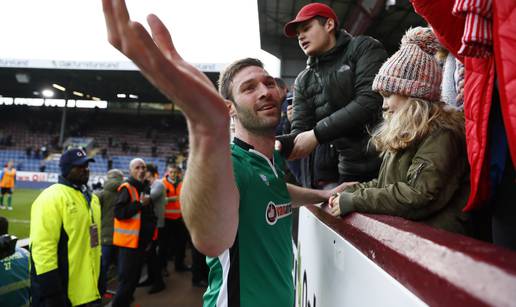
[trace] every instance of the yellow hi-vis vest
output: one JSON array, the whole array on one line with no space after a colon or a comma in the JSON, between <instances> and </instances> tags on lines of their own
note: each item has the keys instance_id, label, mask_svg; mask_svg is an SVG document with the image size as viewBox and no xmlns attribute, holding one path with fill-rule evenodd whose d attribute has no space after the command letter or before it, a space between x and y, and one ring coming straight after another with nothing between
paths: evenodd
<instances>
[{"instance_id":1,"label":"yellow hi-vis vest","mask_svg":"<svg viewBox=\"0 0 516 307\"><path fill-rule=\"evenodd\" d=\"M67 245L68 277L67 295L73 306L85 304L101 298L98 289L98 282L100 271L101 248L100 244L92 248L90 244L90 233L89 229L93 221L99 227L97 241L100 242L101 211L98 197L93 193L89 207L81 191L65 185L57 183L44 190L36 199L32 205L31 210L30 233L31 251L37 275L43 274L58 268L58 243L60 239L61 229L63 229L68 237Z\"/></svg>"},{"instance_id":2,"label":"yellow hi-vis vest","mask_svg":"<svg viewBox=\"0 0 516 307\"><path fill-rule=\"evenodd\" d=\"M138 243L139 235L141 224L141 211L130 218L122 220L114 218L114 223L113 244L117 246L131 248L138 248ZM131 202L140 201L140 197L136 188L128 183L127 182L119 185L118 191L121 191L123 187L128 190L130 197Z\"/></svg>"}]
</instances>

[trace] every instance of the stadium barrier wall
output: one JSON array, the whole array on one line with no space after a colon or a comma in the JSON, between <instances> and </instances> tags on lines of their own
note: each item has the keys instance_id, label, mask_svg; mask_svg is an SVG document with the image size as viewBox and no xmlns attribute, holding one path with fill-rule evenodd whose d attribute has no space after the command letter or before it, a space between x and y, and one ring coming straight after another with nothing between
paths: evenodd
<instances>
[{"instance_id":1,"label":"stadium barrier wall","mask_svg":"<svg viewBox=\"0 0 516 307\"><path fill-rule=\"evenodd\" d=\"M58 181L58 173L38 172L16 171L16 187L19 188L37 189L41 189L45 188Z\"/></svg>"},{"instance_id":2,"label":"stadium barrier wall","mask_svg":"<svg viewBox=\"0 0 516 307\"><path fill-rule=\"evenodd\" d=\"M300 208L298 241L294 274L296 289L296 306L309 307L324 306L473 306L516 306L516 253L487 243L396 217L353 213L342 219L333 217L324 209L313 206Z\"/></svg>"},{"instance_id":3,"label":"stadium barrier wall","mask_svg":"<svg viewBox=\"0 0 516 307\"><path fill-rule=\"evenodd\" d=\"M16 188L39 189L43 189L48 187L54 183L58 182L59 173L41 172L37 172L17 171L16 174ZM103 184L105 180L105 174L90 173L89 182L90 187L94 184L99 182Z\"/></svg>"}]
</instances>

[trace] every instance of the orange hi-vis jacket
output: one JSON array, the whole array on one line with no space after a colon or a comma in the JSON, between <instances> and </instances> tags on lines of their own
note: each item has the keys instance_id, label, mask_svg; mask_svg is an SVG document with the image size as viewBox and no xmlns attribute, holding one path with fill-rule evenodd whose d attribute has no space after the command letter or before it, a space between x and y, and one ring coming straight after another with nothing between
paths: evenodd
<instances>
[{"instance_id":1,"label":"orange hi-vis jacket","mask_svg":"<svg viewBox=\"0 0 516 307\"><path fill-rule=\"evenodd\" d=\"M6 168L4 168L3 173L1 177L0 186L2 188L14 188L15 181L16 175L16 169L14 168L10 169Z\"/></svg>"},{"instance_id":2,"label":"orange hi-vis jacket","mask_svg":"<svg viewBox=\"0 0 516 307\"><path fill-rule=\"evenodd\" d=\"M176 201L172 201L167 203L165 209L165 218L174 220L182 217L180 202L178 198ZM162 180L166 188L166 194L167 198L170 197L179 197L181 188L183 183L181 181L176 187L168 181L166 175Z\"/></svg>"},{"instance_id":3,"label":"orange hi-vis jacket","mask_svg":"<svg viewBox=\"0 0 516 307\"><path fill-rule=\"evenodd\" d=\"M130 248L138 248L139 235L141 224L141 211L140 211L129 219L121 220L115 217L114 221L113 245ZM121 191L122 187L128 189L131 201L132 202L136 201L140 201L140 197L136 188L129 183L125 182L118 187L118 191Z\"/></svg>"}]
</instances>

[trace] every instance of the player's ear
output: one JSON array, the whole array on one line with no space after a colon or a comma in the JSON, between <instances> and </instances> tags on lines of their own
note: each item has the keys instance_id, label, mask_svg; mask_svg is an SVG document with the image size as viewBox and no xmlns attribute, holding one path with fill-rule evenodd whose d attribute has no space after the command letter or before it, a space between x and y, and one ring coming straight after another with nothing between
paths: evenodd
<instances>
[{"instance_id":1,"label":"player's ear","mask_svg":"<svg viewBox=\"0 0 516 307\"><path fill-rule=\"evenodd\" d=\"M230 116L232 117L236 117L236 111L234 105L234 104L231 100L227 99L225 99L225 102L227 107L229 111Z\"/></svg>"}]
</instances>

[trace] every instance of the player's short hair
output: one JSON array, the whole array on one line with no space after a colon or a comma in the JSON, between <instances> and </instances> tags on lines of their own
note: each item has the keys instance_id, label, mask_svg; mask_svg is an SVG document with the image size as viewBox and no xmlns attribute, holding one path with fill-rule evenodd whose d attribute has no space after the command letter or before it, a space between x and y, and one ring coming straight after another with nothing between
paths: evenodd
<instances>
[{"instance_id":1,"label":"player's short hair","mask_svg":"<svg viewBox=\"0 0 516 307\"><path fill-rule=\"evenodd\" d=\"M219 88L219 92L223 98L229 100L234 101L232 93L233 78L234 78L236 74L246 67L255 66L262 68L264 68L263 64L260 60L253 58L246 58L235 61L227 67L224 70L220 75L218 83Z\"/></svg>"}]
</instances>

